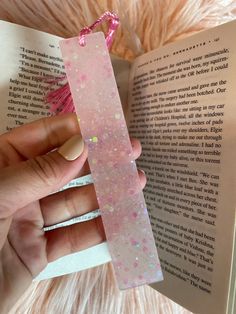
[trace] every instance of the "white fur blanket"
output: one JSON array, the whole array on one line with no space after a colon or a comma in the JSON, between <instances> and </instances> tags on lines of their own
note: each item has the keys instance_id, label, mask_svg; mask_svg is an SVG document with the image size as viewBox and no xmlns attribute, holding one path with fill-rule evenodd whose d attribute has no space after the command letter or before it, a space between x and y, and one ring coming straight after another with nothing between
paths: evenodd
<instances>
[{"instance_id":1,"label":"white fur blanket","mask_svg":"<svg viewBox=\"0 0 236 314\"><path fill-rule=\"evenodd\" d=\"M236 14L236 0L230 0L116 0L100 0L96 1L88 0L1 0L0 5L0 18L9 21L65 37L70 37L77 34L81 28L90 24L100 16L104 11L109 10L117 12L121 19L121 27L116 36L112 49L112 53L127 59L132 60L135 56L200 31L234 19ZM123 292L118 291L115 285L112 267L108 264L87 271L33 284L12 311L12 313L51 314L55 313L102 314L176 314L190 313L149 287L142 287Z\"/></svg>"}]
</instances>

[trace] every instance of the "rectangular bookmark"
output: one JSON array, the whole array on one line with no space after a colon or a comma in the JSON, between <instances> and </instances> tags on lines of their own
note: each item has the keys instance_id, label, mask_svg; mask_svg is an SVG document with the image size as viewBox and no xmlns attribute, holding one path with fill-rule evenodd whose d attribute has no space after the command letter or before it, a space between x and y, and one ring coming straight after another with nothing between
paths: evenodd
<instances>
[{"instance_id":1,"label":"rectangular bookmark","mask_svg":"<svg viewBox=\"0 0 236 314\"><path fill-rule=\"evenodd\" d=\"M103 32L98 32L84 36L85 43L82 47L79 37L62 40L60 44L66 72L76 112L80 119L80 127L83 138L88 146L88 159L106 235L109 250L111 255L117 281L120 289L125 289L162 280L163 278L147 210L139 179L138 173L132 154L132 149L111 63Z\"/></svg>"}]
</instances>

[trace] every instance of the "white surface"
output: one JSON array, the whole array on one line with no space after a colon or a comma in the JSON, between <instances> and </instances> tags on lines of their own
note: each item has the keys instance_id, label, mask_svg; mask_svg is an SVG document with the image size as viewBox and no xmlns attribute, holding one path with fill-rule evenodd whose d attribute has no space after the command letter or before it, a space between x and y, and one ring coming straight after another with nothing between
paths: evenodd
<instances>
[{"instance_id":1,"label":"white surface","mask_svg":"<svg viewBox=\"0 0 236 314\"><path fill-rule=\"evenodd\" d=\"M107 247L107 243L100 244L80 252L68 255L61 258L53 262L48 264L46 268L33 280L38 281L68 274L97 266L111 261L111 258Z\"/></svg>"}]
</instances>

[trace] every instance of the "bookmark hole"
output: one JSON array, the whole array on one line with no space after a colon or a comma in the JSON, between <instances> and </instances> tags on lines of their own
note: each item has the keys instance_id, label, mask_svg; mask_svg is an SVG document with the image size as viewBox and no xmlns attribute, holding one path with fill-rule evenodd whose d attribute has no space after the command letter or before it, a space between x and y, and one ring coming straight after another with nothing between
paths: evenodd
<instances>
[{"instance_id":1,"label":"bookmark hole","mask_svg":"<svg viewBox=\"0 0 236 314\"><path fill-rule=\"evenodd\" d=\"M84 28L80 31L79 38L79 42L80 46L84 47L85 45L86 47L85 35L89 34L93 31L92 30L90 27L86 27Z\"/></svg>"}]
</instances>

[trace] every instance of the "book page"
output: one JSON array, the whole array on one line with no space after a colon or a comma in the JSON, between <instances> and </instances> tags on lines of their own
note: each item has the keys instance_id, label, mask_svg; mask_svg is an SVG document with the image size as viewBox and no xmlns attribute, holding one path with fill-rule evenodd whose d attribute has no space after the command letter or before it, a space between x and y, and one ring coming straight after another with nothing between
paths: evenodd
<instances>
[{"instance_id":1,"label":"book page","mask_svg":"<svg viewBox=\"0 0 236 314\"><path fill-rule=\"evenodd\" d=\"M45 91L49 88L49 84L44 80L39 80L40 78L53 76L58 77L65 75L63 63L58 43L61 38L56 36L24 27L3 21L0 21L0 34L2 42L2 48L0 54L0 67L1 71L0 82L1 104L0 127L0 134L27 122L51 115L50 114L49 107L44 101ZM129 62L119 58L112 56L112 61L119 91L123 107L127 102L128 82L130 66Z\"/></svg>"},{"instance_id":2,"label":"book page","mask_svg":"<svg viewBox=\"0 0 236 314\"><path fill-rule=\"evenodd\" d=\"M133 65L130 80L129 111L129 130L131 136L139 138L142 142L143 152L138 164L140 168L145 170L148 180L145 193L153 229L164 275L164 282L153 285L156 289L178 303L196 313L223 314L227 312L234 239L236 192L236 108L235 104L236 94L235 82L236 66L236 46L233 40L236 29L236 21L234 21L146 54L136 59Z\"/></svg>"},{"instance_id":3,"label":"book page","mask_svg":"<svg viewBox=\"0 0 236 314\"><path fill-rule=\"evenodd\" d=\"M3 21L0 21L0 35L1 39L0 62L0 93L1 97L0 112L0 134L8 131L18 126L50 115L49 107L44 101L46 83L43 79L39 81L38 78L46 76L53 76L58 77L64 75L64 68L58 43L61 38L31 29ZM103 264L110 261L111 259L106 242L102 244L74 254L69 255L49 264L36 279L39 280L59 276ZM112 61L120 95L123 104L127 103L128 82L130 63L119 58L112 57ZM87 178L76 179L76 186L86 184Z\"/></svg>"},{"instance_id":4,"label":"book page","mask_svg":"<svg viewBox=\"0 0 236 314\"><path fill-rule=\"evenodd\" d=\"M58 45L60 38L55 36L33 30L20 26L2 21L0 21L0 32L2 47L0 54L0 68L1 70L0 81L1 105L0 126L1 124L0 133L8 131L15 127L34 120L50 115L49 106L45 104L44 100L45 92L45 88L49 87L45 81L38 79L47 76L60 76L64 75L64 69Z\"/></svg>"}]
</instances>

